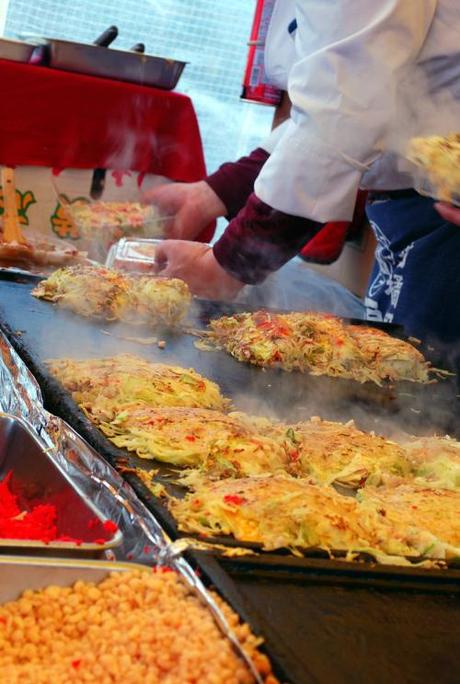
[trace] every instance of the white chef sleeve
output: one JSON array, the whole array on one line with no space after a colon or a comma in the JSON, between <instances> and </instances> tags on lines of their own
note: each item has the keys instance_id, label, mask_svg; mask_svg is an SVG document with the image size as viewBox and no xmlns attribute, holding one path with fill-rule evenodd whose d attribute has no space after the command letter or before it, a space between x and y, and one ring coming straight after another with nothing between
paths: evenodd
<instances>
[{"instance_id":1,"label":"white chef sleeve","mask_svg":"<svg viewBox=\"0 0 460 684\"><path fill-rule=\"evenodd\" d=\"M278 210L322 222L351 219L357 191L363 172L385 149L385 140L392 120L398 85L416 59L429 31L439 0L297 0L296 61L289 74L288 90L292 104L291 117L255 184L255 192L260 199Z\"/></svg>"},{"instance_id":2,"label":"white chef sleeve","mask_svg":"<svg viewBox=\"0 0 460 684\"><path fill-rule=\"evenodd\" d=\"M271 154L283 136L288 127L289 119L279 125L275 127L265 139L261 142L259 146L269 154Z\"/></svg>"}]
</instances>

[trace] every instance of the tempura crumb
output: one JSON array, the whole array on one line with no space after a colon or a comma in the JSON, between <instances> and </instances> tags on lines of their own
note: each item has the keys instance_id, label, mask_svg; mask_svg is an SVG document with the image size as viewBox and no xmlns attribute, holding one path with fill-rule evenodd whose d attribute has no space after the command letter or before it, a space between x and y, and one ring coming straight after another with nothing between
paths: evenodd
<instances>
[{"instance_id":1,"label":"tempura crumb","mask_svg":"<svg viewBox=\"0 0 460 684\"><path fill-rule=\"evenodd\" d=\"M39 591L27 591L17 600L0 606L0 662L1 680L10 684L69 684L84 682L104 684L249 684L254 681L242 660L234 652L229 641L221 634L211 614L174 571L165 573L134 570L124 573L113 573L98 584L79 581L72 587L51 586ZM217 597L218 602L243 646L268 684L275 684L268 658L255 650L260 641L252 635L247 625L241 624L237 615Z\"/></svg>"}]
</instances>

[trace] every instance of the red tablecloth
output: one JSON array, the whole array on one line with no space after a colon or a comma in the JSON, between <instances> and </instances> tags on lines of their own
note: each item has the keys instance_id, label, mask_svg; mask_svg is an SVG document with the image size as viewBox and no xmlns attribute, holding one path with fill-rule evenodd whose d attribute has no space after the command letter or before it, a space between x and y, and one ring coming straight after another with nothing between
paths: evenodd
<instances>
[{"instance_id":1,"label":"red tablecloth","mask_svg":"<svg viewBox=\"0 0 460 684\"><path fill-rule=\"evenodd\" d=\"M0 60L1 103L0 108L0 163L12 166L25 165L65 168L119 168L159 174L179 181L197 181L205 175L205 166L198 124L191 100L186 96L171 92L31 65Z\"/></svg>"}]
</instances>

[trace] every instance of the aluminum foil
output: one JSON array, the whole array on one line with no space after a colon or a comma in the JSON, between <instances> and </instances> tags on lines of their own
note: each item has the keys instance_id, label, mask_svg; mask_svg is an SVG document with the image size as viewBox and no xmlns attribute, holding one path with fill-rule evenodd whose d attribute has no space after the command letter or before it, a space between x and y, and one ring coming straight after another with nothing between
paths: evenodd
<instances>
[{"instance_id":1,"label":"aluminum foil","mask_svg":"<svg viewBox=\"0 0 460 684\"><path fill-rule=\"evenodd\" d=\"M9 343L4 334L0 330L0 381L2 390L0 396L0 407L2 411L25 419L38 431L46 424L46 420L41 391L37 382L29 370Z\"/></svg>"},{"instance_id":2,"label":"aluminum foil","mask_svg":"<svg viewBox=\"0 0 460 684\"><path fill-rule=\"evenodd\" d=\"M231 642L235 650L244 661L258 684L264 683L250 659L243 650L236 636L230 628L222 612L194 571L181 554L187 548L171 541L153 515L136 496L130 485L84 440L63 420L52 415L44 409L42 395L37 381L0 330L0 380L2 391L0 398L0 410L26 420L47 445L50 455L77 486L84 495L91 499L105 517L114 521L123 534L123 542L121 546L105 552L108 559L128 560L168 566L177 571L211 612L218 626Z\"/></svg>"}]
</instances>

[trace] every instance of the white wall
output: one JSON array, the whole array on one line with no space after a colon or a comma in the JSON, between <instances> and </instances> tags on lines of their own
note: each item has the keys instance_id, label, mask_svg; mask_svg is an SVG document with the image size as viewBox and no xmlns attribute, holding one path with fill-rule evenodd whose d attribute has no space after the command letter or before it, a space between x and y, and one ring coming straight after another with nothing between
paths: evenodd
<instances>
[{"instance_id":1,"label":"white wall","mask_svg":"<svg viewBox=\"0 0 460 684\"><path fill-rule=\"evenodd\" d=\"M0 0L0 35L3 35L4 33L6 21L7 11L8 13L9 0Z\"/></svg>"}]
</instances>

